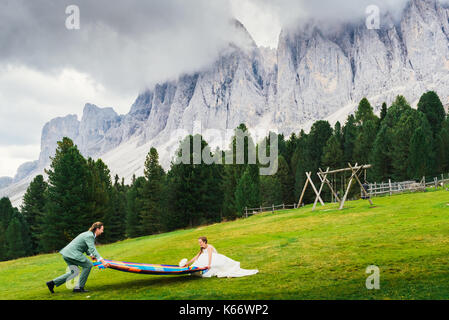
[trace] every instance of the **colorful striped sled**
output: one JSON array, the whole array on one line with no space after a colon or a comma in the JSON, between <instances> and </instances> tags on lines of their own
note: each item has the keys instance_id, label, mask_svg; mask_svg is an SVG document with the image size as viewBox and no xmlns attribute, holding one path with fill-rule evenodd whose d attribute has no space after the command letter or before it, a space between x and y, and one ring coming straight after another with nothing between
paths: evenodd
<instances>
[{"instance_id":1,"label":"colorful striped sled","mask_svg":"<svg viewBox=\"0 0 449 320\"><path fill-rule=\"evenodd\" d=\"M160 275L177 275L190 274L200 272L207 270L207 268L202 268L187 266L189 267L182 267L171 265L151 264L135 263L118 261L108 260L104 259L105 262L109 263L109 268L120 271L135 273L143 274ZM101 262L95 262L92 264L100 269L105 269Z\"/></svg>"}]
</instances>

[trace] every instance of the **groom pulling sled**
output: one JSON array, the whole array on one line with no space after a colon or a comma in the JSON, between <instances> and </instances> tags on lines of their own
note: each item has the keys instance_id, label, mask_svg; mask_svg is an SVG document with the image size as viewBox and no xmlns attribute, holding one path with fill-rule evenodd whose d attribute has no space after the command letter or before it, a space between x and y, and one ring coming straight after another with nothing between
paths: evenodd
<instances>
[{"instance_id":1,"label":"groom pulling sled","mask_svg":"<svg viewBox=\"0 0 449 320\"><path fill-rule=\"evenodd\" d=\"M73 267L77 268L82 266L82 271L78 283L73 290L73 292L88 292L84 287L93 266L93 264L84 254L84 253L88 254L91 258L94 258L102 263L105 268L109 266L99 254L95 246L95 238L101 235L104 231L104 225L100 222L96 222L90 227L88 231L81 233L59 252L69 267L70 271L59 277L46 283L47 286L51 293L54 293L54 286L58 287L66 282L69 277L73 274Z\"/></svg>"}]
</instances>

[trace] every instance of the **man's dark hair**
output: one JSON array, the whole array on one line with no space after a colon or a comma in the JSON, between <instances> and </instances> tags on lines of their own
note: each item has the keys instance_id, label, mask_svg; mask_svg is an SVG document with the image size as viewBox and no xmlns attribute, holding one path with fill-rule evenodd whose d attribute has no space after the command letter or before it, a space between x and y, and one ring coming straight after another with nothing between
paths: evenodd
<instances>
[{"instance_id":1,"label":"man's dark hair","mask_svg":"<svg viewBox=\"0 0 449 320\"><path fill-rule=\"evenodd\" d=\"M93 232L97 231L95 230L98 229L102 227L103 225L103 223L101 222L95 222L89 229L89 231Z\"/></svg>"}]
</instances>

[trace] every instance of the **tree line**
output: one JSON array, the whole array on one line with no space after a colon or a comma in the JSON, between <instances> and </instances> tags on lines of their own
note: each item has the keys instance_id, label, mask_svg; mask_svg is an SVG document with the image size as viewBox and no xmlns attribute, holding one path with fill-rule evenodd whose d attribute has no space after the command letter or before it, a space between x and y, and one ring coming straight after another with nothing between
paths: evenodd
<instances>
[{"instance_id":1,"label":"tree line","mask_svg":"<svg viewBox=\"0 0 449 320\"><path fill-rule=\"evenodd\" d=\"M27 189L20 210L12 206L8 198L0 199L0 261L60 250L77 235L82 232L95 221L105 222L105 232L100 241L106 243L234 219L241 217L246 207L253 208L275 204L292 204L297 202L306 180L305 172L317 172L319 168L335 168L347 167L347 163L372 164L373 168L367 172L366 180L380 182L389 179L401 181L449 171L449 119L436 92L430 91L421 96L417 109L412 108L403 96L398 96L389 108L383 103L380 117L375 115L372 107L366 98L362 99L355 113L348 116L344 126L337 122L333 128L327 121L316 121L307 135L303 130L298 134L294 133L287 139L282 135L278 135L278 169L273 175L263 176L259 175L260 162L250 163L248 154L249 146L256 149L262 146L254 142L250 134L245 137L245 151L243 164L236 164L235 135L227 151L232 153L234 163L223 165L192 161L185 163L173 161L166 173L160 164L158 152L154 147L149 150L144 166L144 175L139 177L133 176L131 183L127 184L116 175L113 179L107 165L100 159L84 158L70 138L66 137L58 142L56 152L46 173L48 177L46 182L41 174L36 176ZM207 142L200 136L188 136L181 142L193 146L195 137L201 142L201 151L224 159L226 152L218 149L212 152ZM196 151L191 146L190 150L179 149L176 156L194 159ZM346 186L345 176L340 176L339 181L331 180L341 192ZM310 189L304 197L306 204L314 201L314 195ZM270 138L266 137L266 152L270 153ZM247 127L242 123L237 129L247 133ZM314 183L320 183L314 173ZM358 197L355 189L351 197ZM330 193L325 193L324 197L331 198Z\"/></svg>"}]
</instances>

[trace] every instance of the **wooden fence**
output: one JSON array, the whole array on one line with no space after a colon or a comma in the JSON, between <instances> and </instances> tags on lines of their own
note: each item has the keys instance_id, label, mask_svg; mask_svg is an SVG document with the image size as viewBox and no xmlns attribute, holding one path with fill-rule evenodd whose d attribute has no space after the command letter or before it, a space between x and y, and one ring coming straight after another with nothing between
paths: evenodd
<instances>
[{"instance_id":1,"label":"wooden fence","mask_svg":"<svg viewBox=\"0 0 449 320\"><path fill-rule=\"evenodd\" d=\"M390 180L387 182L379 183L366 184L368 194L372 197L390 195L408 192L423 192L430 187L437 189L441 187L443 188L449 185L449 174L446 175L442 174L440 176L429 179L428 177L423 177L421 181L418 182L413 180L400 182L393 182ZM265 212L272 212L290 209L296 209L298 204L288 205L284 204L278 205L274 205L267 207L249 208L245 208L245 217Z\"/></svg>"},{"instance_id":2,"label":"wooden fence","mask_svg":"<svg viewBox=\"0 0 449 320\"><path fill-rule=\"evenodd\" d=\"M297 205L296 204L290 205L283 204L279 205L274 205L267 207L251 208L245 208L245 216L246 218L251 215L257 214L265 212L272 212L289 209L296 209L297 207Z\"/></svg>"},{"instance_id":3,"label":"wooden fence","mask_svg":"<svg viewBox=\"0 0 449 320\"><path fill-rule=\"evenodd\" d=\"M390 195L407 192L424 192L428 187L432 187L436 189L440 187L444 187L445 185L449 184L449 173L445 179L444 173L440 177L435 177L431 180L427 180L425 176L419 182L414 180L399 182L391 182L391 180L385 183L375 183L367 184L367 191L371 198L372 197L386 195Z\"/></svg>"}]
</instances>

